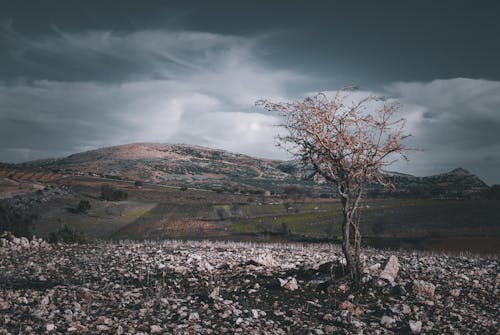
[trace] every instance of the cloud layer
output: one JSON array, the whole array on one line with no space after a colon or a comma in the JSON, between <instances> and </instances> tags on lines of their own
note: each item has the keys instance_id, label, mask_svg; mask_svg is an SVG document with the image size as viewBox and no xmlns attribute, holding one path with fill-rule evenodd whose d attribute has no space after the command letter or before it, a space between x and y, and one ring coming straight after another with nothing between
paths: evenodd
<instances>
[{"instance_id":1,"label":"cloud layer","mask_svg":"<svg viewBox=\"0 0 500 335\"><path fill-rule=\"evenodd\" d=\"M7 24L0 35L0 43L8 50L4 55L10 62L22 65L23 72L0 81L0 161L16 162L33 159L59 156L104 146L147 141L195 144L226 149L264 157L285 159L288 155L274 147L276 117L253 106L255 100L263 98L282 100L303 97L296 91L309 92L316 82L328 82L323 78L307 78L298 71L276 70L260 58L266 46L262 39L208 33L154 30L118 33L108 31L62 32L54 28L54 34L28 38L18 34ZM408 121L408 129L413 135L409 145L424 150L410 154L410 162L395 164L394 170L422 175L442 172L460 166L469 169L490 183L500 182L500 136L496 133L500 125L500 82L477 79L457 78L427 82L403 82L391 83L377 90L390 97L399 99L403 105L402 114ZM325 92L337 87L324 87Z\"/></svg>"},{"instance_id":2,"label":"cloud layer","mask_svg":"<svg viewBox=\"0 0 500 335\"><path fill-rule=\"evenodd\" d=\"M404 106L402 112L408 120L408 127L413 136L410 142L413 147L423 151L412 153L409 170L418 174L438 173L459 166L469 169L491 183L499 182L498 173L500 169L500 137L498 133L500 126L500 82L477 79L456 78L447 80L437 80L426 83L394 83L386 87L388 94L399 99Z\"/></svg>"},{"instance_id":3,"label":"cloud layer","mask_svg":"<svg viewBox=\"0 0 500 335\"><path fill-rule=\"evenodd\" d=\"M275 117L253 108L254 101L263 97L284 97L288 82L302 80L299 76L290 72L273 70L262 66L255 57L255 40L203 33L144 31L127 34L116 34L109 32L88 32L84 34L59 34L50 38L44 37L39 40L22 40L15 48L18 61L35 64L47 72L49 78L58 77L59 63L71 64L73 70L91 73L94 80L83 81L75 74L69 79L71 70L66 72L67 80L41 79L4 82L0 84L0 133L2 137L0 153L1 160L16 161L45 157L51 152L56 156L98 147L140 141L183 142L223 148L263 156L285 157L283 153L274 151L273 140ZM108 72L105 68L104 58L109 59L111 64ZM122 71L115 69L126 64L131 65ZM51 60L45 62L38 60L49 55ZM109 72L109 80L102 79ZM113 76L115 70L122 76Z\"/></svg>"}]
</instances>

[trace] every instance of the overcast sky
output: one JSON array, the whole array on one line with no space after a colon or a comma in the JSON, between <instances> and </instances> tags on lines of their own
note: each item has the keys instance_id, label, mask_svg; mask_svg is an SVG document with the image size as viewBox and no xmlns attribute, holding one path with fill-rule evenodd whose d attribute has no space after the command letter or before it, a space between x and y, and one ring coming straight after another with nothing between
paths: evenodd
<instances>
[{"instance_id":1,"label":"overcast sky","mask_svg":"<svg viewBox=\"0 0 500 335\"><path fill-rule=\"evenodd\" d=\"M500 2L496 1L234 1L0 1L0 161L13 162L60 156L100 147L135 142L189 143L235 151L261 157L286 159L288 155L274 146L276 116L254 107L254 101L263 98L282 100L303 98L308 92L331 91L356 83L362 89L398 99L404 105L401 114L408 119L408 129L413 135L409 144L423 150L410 154L410 162L396 164L392 170L420 175L442 173L459 166L468 169L490 184L500 183L500 45L497 40L500 35Z\"/></svg>"}]
</instances>

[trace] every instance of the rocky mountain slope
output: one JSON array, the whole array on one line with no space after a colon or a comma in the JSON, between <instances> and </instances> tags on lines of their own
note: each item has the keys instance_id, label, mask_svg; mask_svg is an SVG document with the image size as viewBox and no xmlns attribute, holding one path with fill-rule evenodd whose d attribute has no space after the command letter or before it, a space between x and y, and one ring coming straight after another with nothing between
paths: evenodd
<instances>
[{"instance_id":1,"label":"rocky mountain slope","mask_svg":"<svg viewBox=\"0 0 500 335\"><path fill-rule=\"evenodd\" d=\"M434 255L397 251L365 250L366 269L361 290L355 290L342 278L343 258L339 247L328 244L259 244L216 242L104 243L85 245L46 245L20 240L0 238L0 334L18 333L33 334L247 334L497 334L499 302L499 259L460 256ZM329 286L330 271L336 280Z\"/></svg>"},{"instance_id":2,"label":"rocky mountain slope","mask_svg":"<svg viewBox=\"0 0 500 335\"><path fill-rule=\"evenodd\" d=\"M220 189L233 191L242 190L256 190L282 193L285 186L290 184L299 185L307 192L317 196L321 194L333 196L331 188L323 184L321 180L308 178L311 174L310 170L304 168L295 161L284 161L256 158L241 154L196 146L179 144L135 143L83 152L59 159L35 161L22 165L31 168L39 168L79 174L86 174L169 185ZM372 197L387 196L423 198L465 198L476 197L488 190L488 186L477 177L466 170L459 168L446 173L427 177L416 177L411 175L388 172L387 177L395 183L396 189L390 193L380 187L374 186L370 187L368 193Z\"/></svg>"}]
</instances>

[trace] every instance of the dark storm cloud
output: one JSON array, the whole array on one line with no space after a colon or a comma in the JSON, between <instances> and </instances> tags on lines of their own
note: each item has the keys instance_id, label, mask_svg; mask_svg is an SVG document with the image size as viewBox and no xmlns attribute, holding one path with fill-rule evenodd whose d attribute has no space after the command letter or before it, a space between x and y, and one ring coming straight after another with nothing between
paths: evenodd
<instances>
[{"instance_id":1,"label":"dark storm cloud","mask_svg":"<svg viewBox=\"0 0 500 335\"><path fill-rule=\"evenodd\" d=\"M287 82L305 80L293 72L264 68L254 56L257 40L210 33L150 30L125 33L93 31L42 36L36 39L23 38L22 49L33 54L50 54L58 59L80 64L95 71L95 55L123 58L142 65L145 70L124 80L41 80L20 80L0 82L0 138L0 152L2 160L17 161L44 157L50 149L56 156L103 146L140 141L185 142L268 156L276 154L272 144L274 116L257 113L252 106L254 101L263 96L284 97Z\"/></svg>"},{"instance_id":2,"label":"dark storm cloud","mask_svg":"<svg viewBox=\"0 0 500 335\"><path fill-rule=\"evenodd\" d=\"M410 144L425 151L412 153L410 164L401 163L393 169L424 175L464 166L490 183L500 182L500 145L497 134L500 110L500 46L495 42L500 31L500 22L496 16L500 9L499 2L432 1L324 2L288 1L236 2L232 1L166 2L50 1L23 1L1 2L0 10L0 161L17 161L62 155L103 146L139 141L184 142L222 148L266 157L287 158L273 146L276 117L253 107L253 102L261 97L282 100L304 97L305 92L334 90L349 84L360 84L364 90L378 92L401 100L409 131L414 134Z\"/></svg>"}]
</instances>

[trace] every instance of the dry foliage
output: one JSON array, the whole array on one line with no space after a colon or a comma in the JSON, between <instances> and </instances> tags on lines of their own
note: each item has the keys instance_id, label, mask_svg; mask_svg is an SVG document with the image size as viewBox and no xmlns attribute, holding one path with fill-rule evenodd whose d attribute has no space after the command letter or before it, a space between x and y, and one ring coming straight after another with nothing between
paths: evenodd
<instances>
[{"instance_id":1,"label":"dry foliage","mask_svg":"<svg viewBox=\"0 0 500 335\"><path fill-rule=\"evenodd\" d=\"M359 282L361 271L359 222L357 209L366 183L378 183L388 187L392 186L383 177L383 167L393 163L397 154L406 159L404 154L407 149L403 143L408 136L404 131L406 120L394 117L400 105L396 102L372 95L357 100L352 88L339 90L331 99L322 93L306 98L301 101L275 103L267 100L260 100L255 103L267 110L280 113L282 123L278 125L286 130L286 134L278 136L279 145L283 146L296 157L301 159L303 163L312 165L316 173L335 185L342 202L344 218L343 229L343 249L354 279Z\"/></svg>"}]
</instances>

